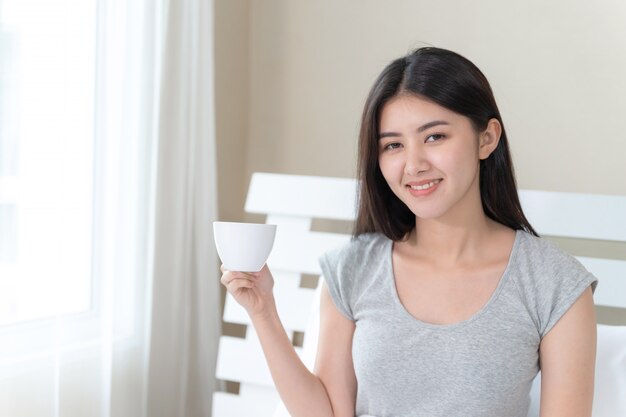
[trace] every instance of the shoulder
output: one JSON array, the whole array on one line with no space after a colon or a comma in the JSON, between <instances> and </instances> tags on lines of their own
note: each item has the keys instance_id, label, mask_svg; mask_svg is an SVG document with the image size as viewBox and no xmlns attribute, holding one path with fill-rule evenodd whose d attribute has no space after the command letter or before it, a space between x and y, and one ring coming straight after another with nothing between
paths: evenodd
<instances>
[{"instance_id":1,"label":"shoulder","mask_svg":"<svg viewBox=\"0 0 626 417\"><path fill-rule=\"evenodd\" d=\"M323 254L319 259L322 275L326 281L331 298L340 312L350 320L355 320L355 301L367 285L367 281L375 278L371 268L382 265L381 258L384 254L384 248L391 242L385 236L377 233L369 233L353 237L350 241Z\"/></svg>"},{"instance_id":2,"label":"shoulder","mask_svg":"<svg viewBox=\"0 0 626 417\"><path fill-rule=\"evenodd\" d=\"M590 285L593 292L599 282L576 258L547 239L537 237L525 232L519 232L517 246L511 260L511 271L522 298L537 326L542 337Z\"/></svg>"},{"instance_id":3,"label":"shoulder","mask_svg":"<svg viewBox=\"0 0 626 417\"><path fill-rule=\"evenodd\" d=\"M349 242L329 250L320 257L319 261L323 274L328 278L335 276L344 280L359 276L361 271L365 271L380 263L381 256L384 256L385 250L391 242L387 237L379 233L367 233L351 238Z\"/></svg>"},{"instance_id":4,"label":"shoulder","mask_svg":"<svg viewBox=\"0 0 626 417\"><path fill-rule=\"evenodd\" d=\"M320 258L320 263L325 264L329 267L336 268L349 268L363 265L365 260L371 259L375 254L381 250L385 243L389 243L389 239L383 235L378 233L366 233L356 237L352 237L350 241L342 245L325 252Z\"/></svg>"},{"instance_id":5,"label":"shoulder","mask_svg":"<svg viewBox=\"0 0 626 417\"><path fill-rule=\"evenodd\" d=\"M519 231L517 246L515 256L518 267L531 274L526 276L533 277L549 275L566 276L570 276L574 278L588 273L584 266L572 255L561 248L554 243L545 238L538 237L523 231Z\"/></svg>"}]
</instances>

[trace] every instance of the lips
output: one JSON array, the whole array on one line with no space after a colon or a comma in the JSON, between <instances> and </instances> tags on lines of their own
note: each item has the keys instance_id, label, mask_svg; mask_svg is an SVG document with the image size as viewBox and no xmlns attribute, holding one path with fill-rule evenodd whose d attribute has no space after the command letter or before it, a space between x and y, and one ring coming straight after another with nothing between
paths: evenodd
<instances>
[{"instance_id":1,"label":"lips","mask_svg":"<svg viewBox=\"0 0 626 417\"><path fill-rule=\"evenodd\" d=\"M433 179L435 180L431 180L423 181L419 183L413 183L407 184L407 187L417 191L426 190L440 183L442 179Z\"/></svg>"},{"instance_id":2,"label":"lips","mask_svg":"<svg viewBox=\"0 0 626 417\"><path fill-rule=\"evenodd\" d=\"M437 179L431 179L418 182L412 182L407 184L406 186L412 196L424 196L429 194L435 191L438 187L442 181L441 177Z\"/></svg>"}]
</instances>

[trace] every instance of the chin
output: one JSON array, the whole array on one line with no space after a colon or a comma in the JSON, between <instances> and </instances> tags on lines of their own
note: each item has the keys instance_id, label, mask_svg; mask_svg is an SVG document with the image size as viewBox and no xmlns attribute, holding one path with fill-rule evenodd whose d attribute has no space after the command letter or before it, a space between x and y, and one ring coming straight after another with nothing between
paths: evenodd
<instances>
[{"instance_id":1,"label":"chin","mask_svg":"<svg viewBox=\"0 0 626 417\"><path fill-rule=\"evenodd\" d=\"M442 217L443 213L431 213L421 214L415 213L417 218L421 220L434 220L438 219Z\"/></svg>"},{"instance_id":2,"label":"chin","mask_svg":"<svg viewBox=\"0 0 626 417\"><path fill-rule=\"evenodd\" d=\"M445 209L435 207L431 208L419 207L421 208L416 208L408 206L410 210L418 219L427 220L431 220L440 218L446 213Z\"/></svg>"}]
</instances>

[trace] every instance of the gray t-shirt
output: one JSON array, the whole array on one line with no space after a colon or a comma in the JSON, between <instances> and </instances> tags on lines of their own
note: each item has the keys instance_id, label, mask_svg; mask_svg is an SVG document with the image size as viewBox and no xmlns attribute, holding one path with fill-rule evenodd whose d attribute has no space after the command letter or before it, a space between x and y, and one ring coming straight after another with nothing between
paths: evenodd
<instances>
[{"instance_id":1,"label":"gray t-shirt","mask_svg":"<svg viewBox=\"0 0 626 417\"><path fill-rule=\"evenodd\" d=\"M401 304L396 289L392 269L392 241L380 234L363 234L344 246L326 253L319 260L332 298L338 310L355 323L352 352L357 382L356 416L399 417L527 417L531 384L539 369L538 350L542 338L590 285L594 291L598 281L573 257L546 240L518 230L508 264L495 291L482 309L465 321L444 325L431 324L417 320Z\"/></svg>"}]
</instances>

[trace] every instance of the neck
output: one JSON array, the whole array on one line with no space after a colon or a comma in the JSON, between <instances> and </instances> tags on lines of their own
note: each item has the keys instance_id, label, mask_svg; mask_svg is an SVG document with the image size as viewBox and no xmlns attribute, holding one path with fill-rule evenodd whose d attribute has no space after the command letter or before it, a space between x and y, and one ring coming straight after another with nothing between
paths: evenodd
<instances>
[{"instance_id":1,"label":"neck","mask_svg":"<svg viewBox=\"0 0 626 417\"><path fill-rule=\"evenodd\" d=\"M444 221L437 219L416 219L416 226L409 235L407 243L415 254L439 265L456 265L468 262L473 262L484 257L484 248L489 236L502 226L483 215L469 222L466 220L462 222Z\"/></svg>"}]
</instances>

